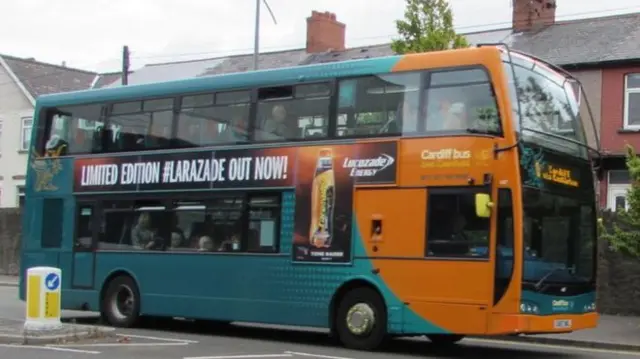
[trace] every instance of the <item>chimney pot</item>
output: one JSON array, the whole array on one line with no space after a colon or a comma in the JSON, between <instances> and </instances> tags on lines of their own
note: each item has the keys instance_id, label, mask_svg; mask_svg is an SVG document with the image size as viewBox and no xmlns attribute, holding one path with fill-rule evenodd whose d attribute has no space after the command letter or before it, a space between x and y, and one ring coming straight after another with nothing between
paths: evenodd
<instances>
[{"instance_id":1,"label":"chimney pot","mask_svg":"<svg viewBox=\"0 0 640 359\"><path fill-rule=\"evenodd\" d=\"M328 11L320 12L314 10L307 19L307 40L306 49L307 53L318 53L330 51L341 51L345 50L345 33L346 25L337 20L336 14Z\"/></svg>"},{"instance_id":2,"label":"chimney pot","mask_svg":"<svg viewBox=\"0 0 640 359\"><path fill-rule=\"evenodd\" d=\"M556 9L557 7L556 0L512 0L513 13L512 16L512 26L513 32L523 32L541 28L542 27L553 25L555 22Z\"/></svg>"}]
</instances>

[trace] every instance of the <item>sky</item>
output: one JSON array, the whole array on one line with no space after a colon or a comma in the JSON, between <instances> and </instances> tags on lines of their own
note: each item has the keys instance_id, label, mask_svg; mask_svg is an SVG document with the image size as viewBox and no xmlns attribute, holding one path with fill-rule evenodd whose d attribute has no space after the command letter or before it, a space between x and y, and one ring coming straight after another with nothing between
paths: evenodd
<instances>
[{"instance_id":1,"label":"sky","mask_svg":"<svg viewBox=\"0 0 640 359\"><path fill-rule=\"evenodd\" d=\"M32 57L40 61L100 72L119 71L121 64L122 45L130 46L132 70L146 64L216 57L253 51L254 38L255 0L1 0L0 10L3 14L3 20L0 24L0 53L20 57ZM346 24L346 46L350 47L384 43L388 42L397 34L394 21L403 17L405 0L267 0L277 19L276 25L262 5L260 48L262 52L304 47L306 39L306 19L313 10L334 12L338 20ZM463 33L511 26L512 0L450 0L457 31ZM557 0L556 20L561 20L610 15L640 11L640 2L636 0Z\"/></svg>"}]
</instances>

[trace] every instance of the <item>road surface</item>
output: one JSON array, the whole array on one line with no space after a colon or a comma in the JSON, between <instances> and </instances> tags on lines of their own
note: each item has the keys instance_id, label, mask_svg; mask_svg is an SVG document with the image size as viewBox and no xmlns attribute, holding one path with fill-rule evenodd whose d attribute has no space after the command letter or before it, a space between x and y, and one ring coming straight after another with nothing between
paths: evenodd
<instances>
[{"instance_id":1,"label":"road surface","mask_svg":"<svg viewBox=\"0 0 640 359\"><path fill-rule=\"evenodd\" d=\"M299 359L393 359L423 358L433 359L452 358L506 358L533 359L542 357L550 359L607 359L640 358L640 352L620 352L604 350L470 339L466 339L456 346L440 350L422 339L400 339L392 341L386 350L372 353L347 350L337 345L329 339L325 332L317 330L292 330L287 328L252 325L235 325L224 328L198 328L187 322L169 321L165 323L154 323L155 327L129 330L118 330L118 337L104 342L60 345L44 347L0 345L0 358L25 359L82 359L86 358L107 359L133 358L138 359L266 359L270 358ZM0 287L0 317L7 319L22 319L24 315L24 304L17 299L17 288ZM91 323L97 320L94 314L81 312L82 316L78 321L84 323ZM64 312L63 317L78 316L79 312Z\"/></svg>"}]
</instances>

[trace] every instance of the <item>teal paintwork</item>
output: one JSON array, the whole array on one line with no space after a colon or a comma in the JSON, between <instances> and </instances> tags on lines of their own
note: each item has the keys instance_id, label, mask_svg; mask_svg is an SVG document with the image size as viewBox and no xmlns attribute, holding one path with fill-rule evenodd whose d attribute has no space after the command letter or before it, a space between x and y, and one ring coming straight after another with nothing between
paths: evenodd
<instances>
[{"instance_id":1,"label":"teal paintwork","mask_svg":"<svg viewBox=\"0 0 640 359\"><path fill-rule=\"evenodd\" d=\"M536 306L538 310L535 314L542 315L573 314L581 314L593 312L595 308L596 295L595 291L579 295L571 296L556 296L541 294L526 290L525 289L522 293L521 303L531 306Z\"/></svg>"},{"instance_id":2,"label":"teal paintwork","mask_svg":"<svg viewBox=\"0 0 640 359\"><path fill-rule=\"evenodd\" d=\"M301 82L325 81L340 77L346 77L376 74L388 74L402 56L390 56L377 58L354 60L348 61L283 68L217 75L151 84L134 85L61 93L42 96L36 100L41 107L46 107L129 100L144 97L151 97L172 96L187 93L192 93L230 89L239 89L263 86L271 86L279 84L289 84Z\"/></svg>"},{"instance_id":3,"label":"teal paintwork","mask_svg":"<svg viewBox=\"0 0 640 359\"><path fill-rule=\"evenodd\" d=\"M295 204L295 195L293 191L284 193L281 223L281 244L280 253L275 255L236 255L189 253L97 252L96 261L96 287L92 289L72 289L70 275L78 285L78 274L83 285L92 280L84 273L72 273L70 252L67 245L60 257L59 265L63 274L63 309L79 309L86 303L92 311L98 309L99 290L109 276L120 271L130 273L139 284L142 297L142 310L145 314L241 321L319 327L327 327L329 320L329 303L340 286L351 280L363 280L375 286L381 292L388 307L389 331L396 334L447 333L444 329L438 327L421 318L398 299L379 277L372 274L370 260L360 259L348 265L333 265L292 263L291 257ZM355 257L364 254L360 232L354 219L353 233ZM24 258L26 267L42 263L41 251L36 252L26 251ZM69 236L65 236L67 243L71 241L72 236L70 231Z\"/></svg>"}]
</instances>

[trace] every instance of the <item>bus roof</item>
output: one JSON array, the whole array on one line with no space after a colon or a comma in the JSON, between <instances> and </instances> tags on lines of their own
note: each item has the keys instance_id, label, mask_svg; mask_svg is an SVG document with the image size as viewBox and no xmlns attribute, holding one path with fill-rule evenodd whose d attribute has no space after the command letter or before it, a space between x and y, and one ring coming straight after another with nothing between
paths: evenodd
<instances>
[{"instance_id":1,"label":"bus roof","mask_svg":"<svg viewBox=\"0 0 640 359\"><path fill-rule=\"evenodd\" d=\"M175 96L179 94L238 89L301 82L308 82L324 80L338 77L359 76L392 72L395 64L405 56L437 56L443 52L433 52L410 55L398 55L365 59L360 59L330 63L306 65L244 72L223 74L164 82L85 90L44 95L37 98L37 107L52 107L127 100L166 96ZM478 48L470 48L453 51L463 51L476 52L497 51L496 49Z\"/></svg>"}]
</instances>

